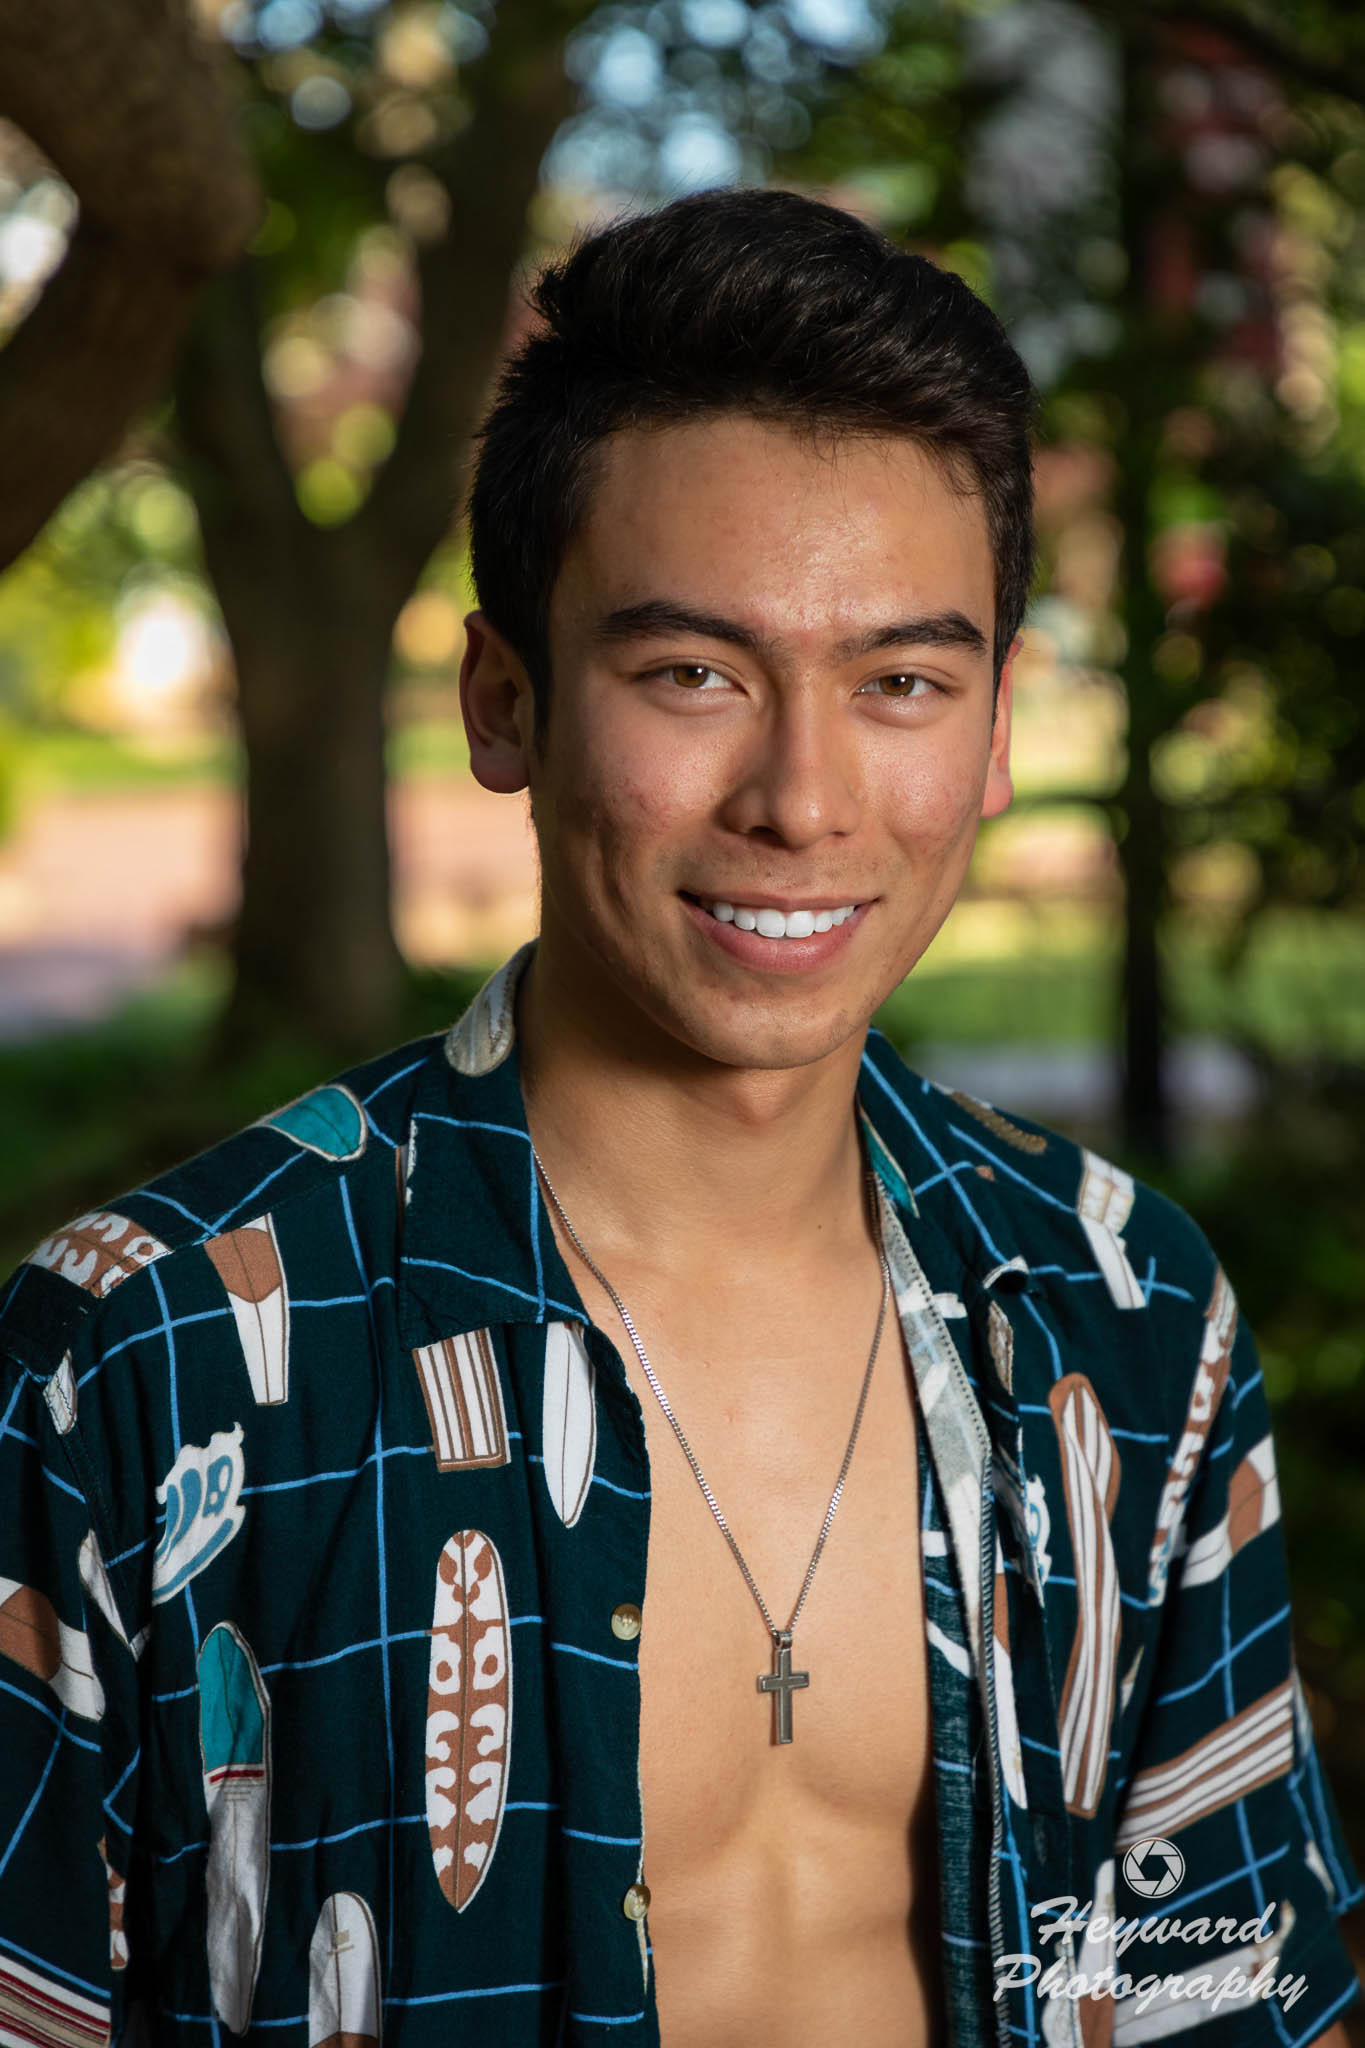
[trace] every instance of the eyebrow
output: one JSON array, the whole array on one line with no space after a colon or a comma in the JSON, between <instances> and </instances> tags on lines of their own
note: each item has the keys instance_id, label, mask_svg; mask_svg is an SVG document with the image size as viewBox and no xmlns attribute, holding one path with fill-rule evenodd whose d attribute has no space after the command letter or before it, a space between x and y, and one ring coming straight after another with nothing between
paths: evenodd
<instances>
[{"instance_id":1,"label":"eyebrow","mask_svg":"<svg viewBox=\"0 0 1365 2048\"><path fill-rule=\"evenodd\" d=\"M667 599L652 599L611 610L598 623L597 636L611 643L681 633L718 640L762 657L773 652L774 641L723 615ZM833 652L841 662L892 647L908 646L964 649L977 654L988 650L985 635L973 621L956 609L914 615L839 641Z\"/></svg>"}]
</instances>

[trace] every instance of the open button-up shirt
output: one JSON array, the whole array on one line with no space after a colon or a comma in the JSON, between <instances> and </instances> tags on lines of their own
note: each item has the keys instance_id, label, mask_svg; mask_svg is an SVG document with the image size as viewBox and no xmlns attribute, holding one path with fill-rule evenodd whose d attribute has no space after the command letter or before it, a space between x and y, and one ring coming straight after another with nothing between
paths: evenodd
<instances>
[{"instance_id":1,"label":"open button-up shirt","mask_svg":"<svg viewBox=\"0 0 1365 2048\"><path fill-rule=\"evenodd\" d=\"M379 2043L656 2042L639 1771L638 1611L644 1615L650 1491L643 1418L612 1340L587 1319L537 1194L512 1027L517 955L449 1034L382 1057L43 1242L0 1300L0 2044L93 2048L112 2036L221 2048L226 2035L325 2048ZM1358 1896L1291 1659L1288 1595L1268 1412L1253 1345L1207 1243L1181 1212L1090 1152L919 1080L873 1032L857 1087L917 1403L945 1988L954 2042L1306 2042L1345 2007L1356 1983L1332 1919Z\"/></svg>"}]
</instances>

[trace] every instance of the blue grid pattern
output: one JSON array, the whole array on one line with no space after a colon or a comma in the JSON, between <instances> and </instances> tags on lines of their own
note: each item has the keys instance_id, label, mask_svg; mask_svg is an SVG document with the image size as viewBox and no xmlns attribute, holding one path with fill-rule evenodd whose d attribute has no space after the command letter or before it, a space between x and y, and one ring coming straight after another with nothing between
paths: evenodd
<instances>
[{"instance_id":1,"label":"blue grid pattern","mask_svg":"<svg viewBox=\"0 0 1365 2048\"><path fill-rule=\"evenodd\" d=\"M0 2016L22 1971L47 1984L54 2041L122 2035L139 2005L158 2043L221 2040L206 1879L218 1836L205 1785L200 1646L220 1622L236 1628L269 1708L268 1884L251 1978L250 2031L310 2026L309 1936L326 1899L363 1900L386 2032L417 2048L446 2039L452 2003L477 2004L481 2041L508 2043L658 2040L652 1971L620 1902L640 1862L638 1654L605 1626L618 1601L643 1603L650 1480L638 1410L613 1345L587 1329L598 1426L584 1508L571 1527L556 1512L541 1430L547 1324L584 1317L537 1194L514 1051L482 1075L456 1072L435 1040L370 1063L274 1125L268 1120L114 1206L113 1217L19 1271L0 1314L0 1490L16 1506L1 1530L0 1740ZM945 2002L955 2044L1052 2038L1032 1984L994 2002L988 1898L997 1871L1004 1952L1034 1950L1033 1904L1059 1894L1092 1897L1134 1790L1291 1680L1288 1589L1277 1520L1241 1540L1216 1576L1184 1585L1177 1551L1162 1599L1148 1598L1148 1557L1193 1390L1215 1264L1194 1226L1158 1196L1137 1188L1121 1239L1142 1303L1120 1311L1077 1213L1083 1161L1070 1144L930 1088L872 1034L859 1092L885 1159L881 1178L935 1298L963 1304L948 1326L989 1441L1004 1569L997 1591L1019 1742L1026 1801L994 1796L983 1664L962 1591L980 1572L945 1512L928 1429L917 1433ZM1295 1712L1290 1762L1177 1827L1188 1878L1169 1910L1291 1914L1280 1971L1307 1988L1219 2019L1216 2042L1308 2042L1354 1995L1332 1917L1361 1897L1302 1711ZM455 1911L437 1882L423 1776L436 1556L464 1528L483 1531L500 1558L514 1706L497 1829L475 1892ZM1109 1535L1118 1576L1116 1673L1103 1786L1092 1813L1067 1798L1058 1716L1088 1594L1050 1396L1076 1374L1091 1385L1122 1470ZM441 1463L414 1354L486 1330L504 1412L504 1464ZM1182 1504L1187 1545L1216 1534L1270 1426L1253 1345L1243 1328ZM238 1428L234 1534L166 1600L155 1599L166 1480ZM162 1249L103 1289L106 1248L140 1231ZM253 1344L284 1369L287 1398L254 1399ZM232 1233L245 1273L233 1292L207 1245ZM63 1433L43 1389L69 1374L77 1420ZM109 1867L127 1887L115 1913L132 1955L113 1967ZM1129 1954L1133 1974L1170 1967L1155 1942ZM206 1489L181 1545L208 1538L210 1482ZM259 1278L267 1236L283 1278ZM1007 1375L997 1356L1001 1317L1013 1348ZM357 1141L328 1138L353 1116Z\"/></svg>"}]
</instances>

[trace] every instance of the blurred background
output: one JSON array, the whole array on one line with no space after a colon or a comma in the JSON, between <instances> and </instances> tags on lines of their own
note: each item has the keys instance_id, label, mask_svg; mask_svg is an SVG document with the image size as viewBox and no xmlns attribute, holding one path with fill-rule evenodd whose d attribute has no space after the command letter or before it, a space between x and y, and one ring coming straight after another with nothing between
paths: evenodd
<instances>
[{"instance_id":1,"label":"blurred background","mask_svg":"<svg viewBox=\"0 0 1365 2048\"><path fill-rule=\"evenodd\" d=\"M700 187L766 180L826 196L965 276L1006 320L1043 393L1038 485L1043 564L1017 672L1017 804L983 833L968 889L940 939L879 1020L916 1066L1093 1142L1189 1204L1216 1243L1260 1339L1277 1425L1302 1674L1357 1858L1365 1862L1365 709L1365 17L1346 0L684 0L598 5L582 0L219 0L0 0L0 842L0 1249L7 1267L49 1228L365 1053L449 1021L485 972L534 929L537 880L524 800L490 797L470 779L454 688L470 591L458 505L469 441L500 353L523 329L526 272L583 227Z\"/></svg>"}]
</instances>

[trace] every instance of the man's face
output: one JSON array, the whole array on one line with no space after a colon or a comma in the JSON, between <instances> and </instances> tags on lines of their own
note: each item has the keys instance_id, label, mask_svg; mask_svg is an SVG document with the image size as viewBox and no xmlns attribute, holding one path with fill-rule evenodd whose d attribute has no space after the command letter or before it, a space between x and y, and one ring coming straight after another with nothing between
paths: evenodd
<instances>
[{"instance_id":1,"label":"man's face","mask_svg":"<svg viewBox=\"0 0 1365 2048\"><path fill-rule=\"evenodd\" d=\"M793 1068L821 1059L849 1041L920 958L962 885L980 819L1008 804L1009 675L992 703L993 561L981 502L953 489L929 457L908 440L843 438L819 447L747 416L725 415L666 429L621 431L606 444L586 521L567 553L550 604L552 703L544 757L524 756L541 852L543 952L586 993L593 985L641 1040L737 1068ZM766 936L716 906L796 913L795 935Z\"/></svg>"}]
</instances>

